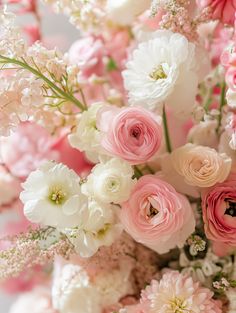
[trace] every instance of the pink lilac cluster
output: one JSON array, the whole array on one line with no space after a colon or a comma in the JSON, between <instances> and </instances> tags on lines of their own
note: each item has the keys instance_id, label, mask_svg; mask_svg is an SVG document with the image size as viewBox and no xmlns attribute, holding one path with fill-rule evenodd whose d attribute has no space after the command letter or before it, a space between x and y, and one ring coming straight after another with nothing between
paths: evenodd
<instances>
[{"instance_id":1,"label":"pink lilac cluster","mask_svg":"<svg viewBox=\"0 0 236 313\"><path fill-rule=\"evenodd\" d=\"M45 42L40 27L41 15L37 1L11 1L14 7L17 3L18 14L33 13L38 23L37 28L30 24L32 43L26 44L14 15L4 7L0 7L0 57L2 82L0 89L0 287L10 293L24 292L11 308L10 313L86 313L235 313L236 237L236 25L235 19L236 5L234 0L199 0L193 1L175 0L90 0L84 1L44 0L45 5L51 5L56 12L65 13L80 30L79 37L63 55L58 49L48 50L38 39Z\"/></svg>"}]
</instances>

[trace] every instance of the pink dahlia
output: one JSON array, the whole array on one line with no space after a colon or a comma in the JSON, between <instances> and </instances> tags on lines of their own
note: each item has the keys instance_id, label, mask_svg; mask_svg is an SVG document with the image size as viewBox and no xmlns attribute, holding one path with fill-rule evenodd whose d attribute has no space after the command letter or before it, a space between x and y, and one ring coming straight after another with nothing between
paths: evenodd
<instances>
[{"instance_id":1,"label":"pink dahlia","mask_svg":"<svg viewBox=\"0 0 236 313\"><path fill-rule=\"evenodd\" d=\"M190 312L197 313L222 313L218 302L212 299L213 293L209 289L201 287L199 283L195 283L191 277L181 274L176 271L171 271L163 275L162 279L158 282L159 281L153 280L150 287L149 287L143 292L141 302L149 307L149 313L186 313Z\"/></svg>"}]
</instances>

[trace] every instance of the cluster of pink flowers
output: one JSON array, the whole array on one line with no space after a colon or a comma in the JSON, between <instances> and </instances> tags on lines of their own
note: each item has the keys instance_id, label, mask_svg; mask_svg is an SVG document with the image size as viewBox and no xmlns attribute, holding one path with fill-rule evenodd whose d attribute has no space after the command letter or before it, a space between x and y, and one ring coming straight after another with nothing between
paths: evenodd
<instances>
[{"instance_id":1,"label":"cluster of pink flowers","mask_svg":"<svg viewBox=\"0 0 236 313\"><path fill-rule=\"evenodd\" d=\"M0 288L11 293L24 292L10 309L11 313L57 313L234 313L236 309L236 119L236 1L198 0L193 1L175 0L43 0L57 12L64 13L80 31L78 38L63 55L57 48L50 50L44 47L41 36L39 4L36 0L23 1L11 0L8 7L0 6L0 147ZM27 27L32 40L26 43L11 7L18 14L33 14L37 21L37 28Z\"/></svg>"}]
</instances>

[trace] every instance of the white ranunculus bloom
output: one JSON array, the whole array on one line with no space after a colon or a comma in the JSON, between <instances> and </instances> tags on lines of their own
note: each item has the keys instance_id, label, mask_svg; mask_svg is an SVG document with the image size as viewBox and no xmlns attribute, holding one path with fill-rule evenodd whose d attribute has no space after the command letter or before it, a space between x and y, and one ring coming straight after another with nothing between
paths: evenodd
<instances>
[{"instance_id":1,"label":"white ranunculus bloom","mask_svg":"<svg viewBox=\"0 0 236 313\"><path fill-rule=\"evenodd\" d=\"M72 147L73 147L80 150L81 151L87 151L98 152L100 148L100 131L98 130L96 125L97 115L98 110L102 107L102 103L96 103L91 106L88 110L83 112L80 117L77 127L76 132L68 136L69 141Z\"/></svg>"},{"instance_id":2,"label":"white ranunculus bloom","mask_svg":"<svg viewBox=\"0 0 236 313\"><path fill-rule=\"evenodd\" d=\"M138 48L134 50L133 55L126 65L127 69L123 73L124 83L129 95L129 100L131 105L140 105L152 110L162 107L162 104L165 103L172 108L177 115L181 117L186 117L193 109L197 92L199 67L196 57L195 45L189 42L183 35L164 30L159 30L149 35L148 40L139 44Z\"/></svg>"},{"instance_id":3,"label":"white ranunculus bloom","mask_svg":"<svg viewBox=\"0 0 236 313\"><path fill-rule=\"evenodd\" d=\"M77 227L71 228L67 228L60 230L65 233L74 246L77 253L82 257L90 257L96 253L98 249L102 246L110 246L121 234L123 229L121 225L117 222L116 209L109 205L107 206L103 205L102 207L94 201L88 201L88 207L80 211L80 219L81 223Z\"/></svg>"},{"instance_id":4,"label":"white ranunculus bloom","mask_svg":"<svg viewBox=\"0 0 236 313\"><path fill-rule=\"evenodd\" d=\"M151 2L151 0L107 0L107 5L106 7L108 15L109 16L111 20L118 24L123 25L130 25L135 19L135 18L146 10L150 8Z\"/></svg>"},{"instance_id":5,"label":"white ranunculus bloom","mask_svg":"<svg viewBox=\"0 0 236 313\"><path fill-rule=\"evenodd\" d=\"M32 222L59 228L70 227L74 227L81 223L80 216L81 218L81 210L87 207L87 198L81 193L80 186L80 178L74 171L69 169L67 166L53 162L46 162L35 171L30 174L25 183L21 184L24 190L21 193L20 198L24 205L24 215Z\"/></svg>"},{"instance_id":6,"label":"white ranunculus bloom","mask_svg":"<svg viewBox=\"0 0 236 313\"><path fill-rule=\"evenodd\" d=\"M99 202L108 203L114 203L118 204L128 200L131 191L136 181L137 180L132 179L134 173L133 169L131 165L124 161L119 159L114 158L105 163L99 163L93 168L92 173L88 176L87 181L82 187L82 192Z\"/></svg>"},{"instance_id":7,"label":"white ranunculus bloom","mask_svg":"<svg viewBox=\"0 0 236 313\"><path fill-rule=\"evenodd\" d=\"M58 273L55 273L55 277L53 285L52 292L53 307L61 313L101 313L102 309L100 305L100 298L98 293L96 289L92 286L89 278L86 272L79 266L68 264L62 267L64 268L58 270Z\"/></svg>"}]
</instances>

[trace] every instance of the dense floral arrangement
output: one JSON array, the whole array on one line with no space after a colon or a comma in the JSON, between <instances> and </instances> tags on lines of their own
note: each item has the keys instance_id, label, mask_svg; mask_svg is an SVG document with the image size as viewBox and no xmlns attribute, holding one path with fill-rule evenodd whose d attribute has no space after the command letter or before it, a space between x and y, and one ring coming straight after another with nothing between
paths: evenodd
<instances>
[{"instance_id":1,"label":"dense floral arrangement","mask_svg":"<svg viewBox=\"0 0 236 313\"><path fill-rule=\"evenodd\" d=\"M1 2L0 21L0 208L1 217L0 264L0 281L2 290L12 293L22 293L9 313L135 313L236 313L236 22L236 0L45 0L41 12L37 0L10 0ZM41 32L41 17L47 4L55 13L64 13L78 30L78 39L65 54L50 45ZM34 17L35 25L18 26L16 16L30 14Z\"/></svg>"}]
</instances>

